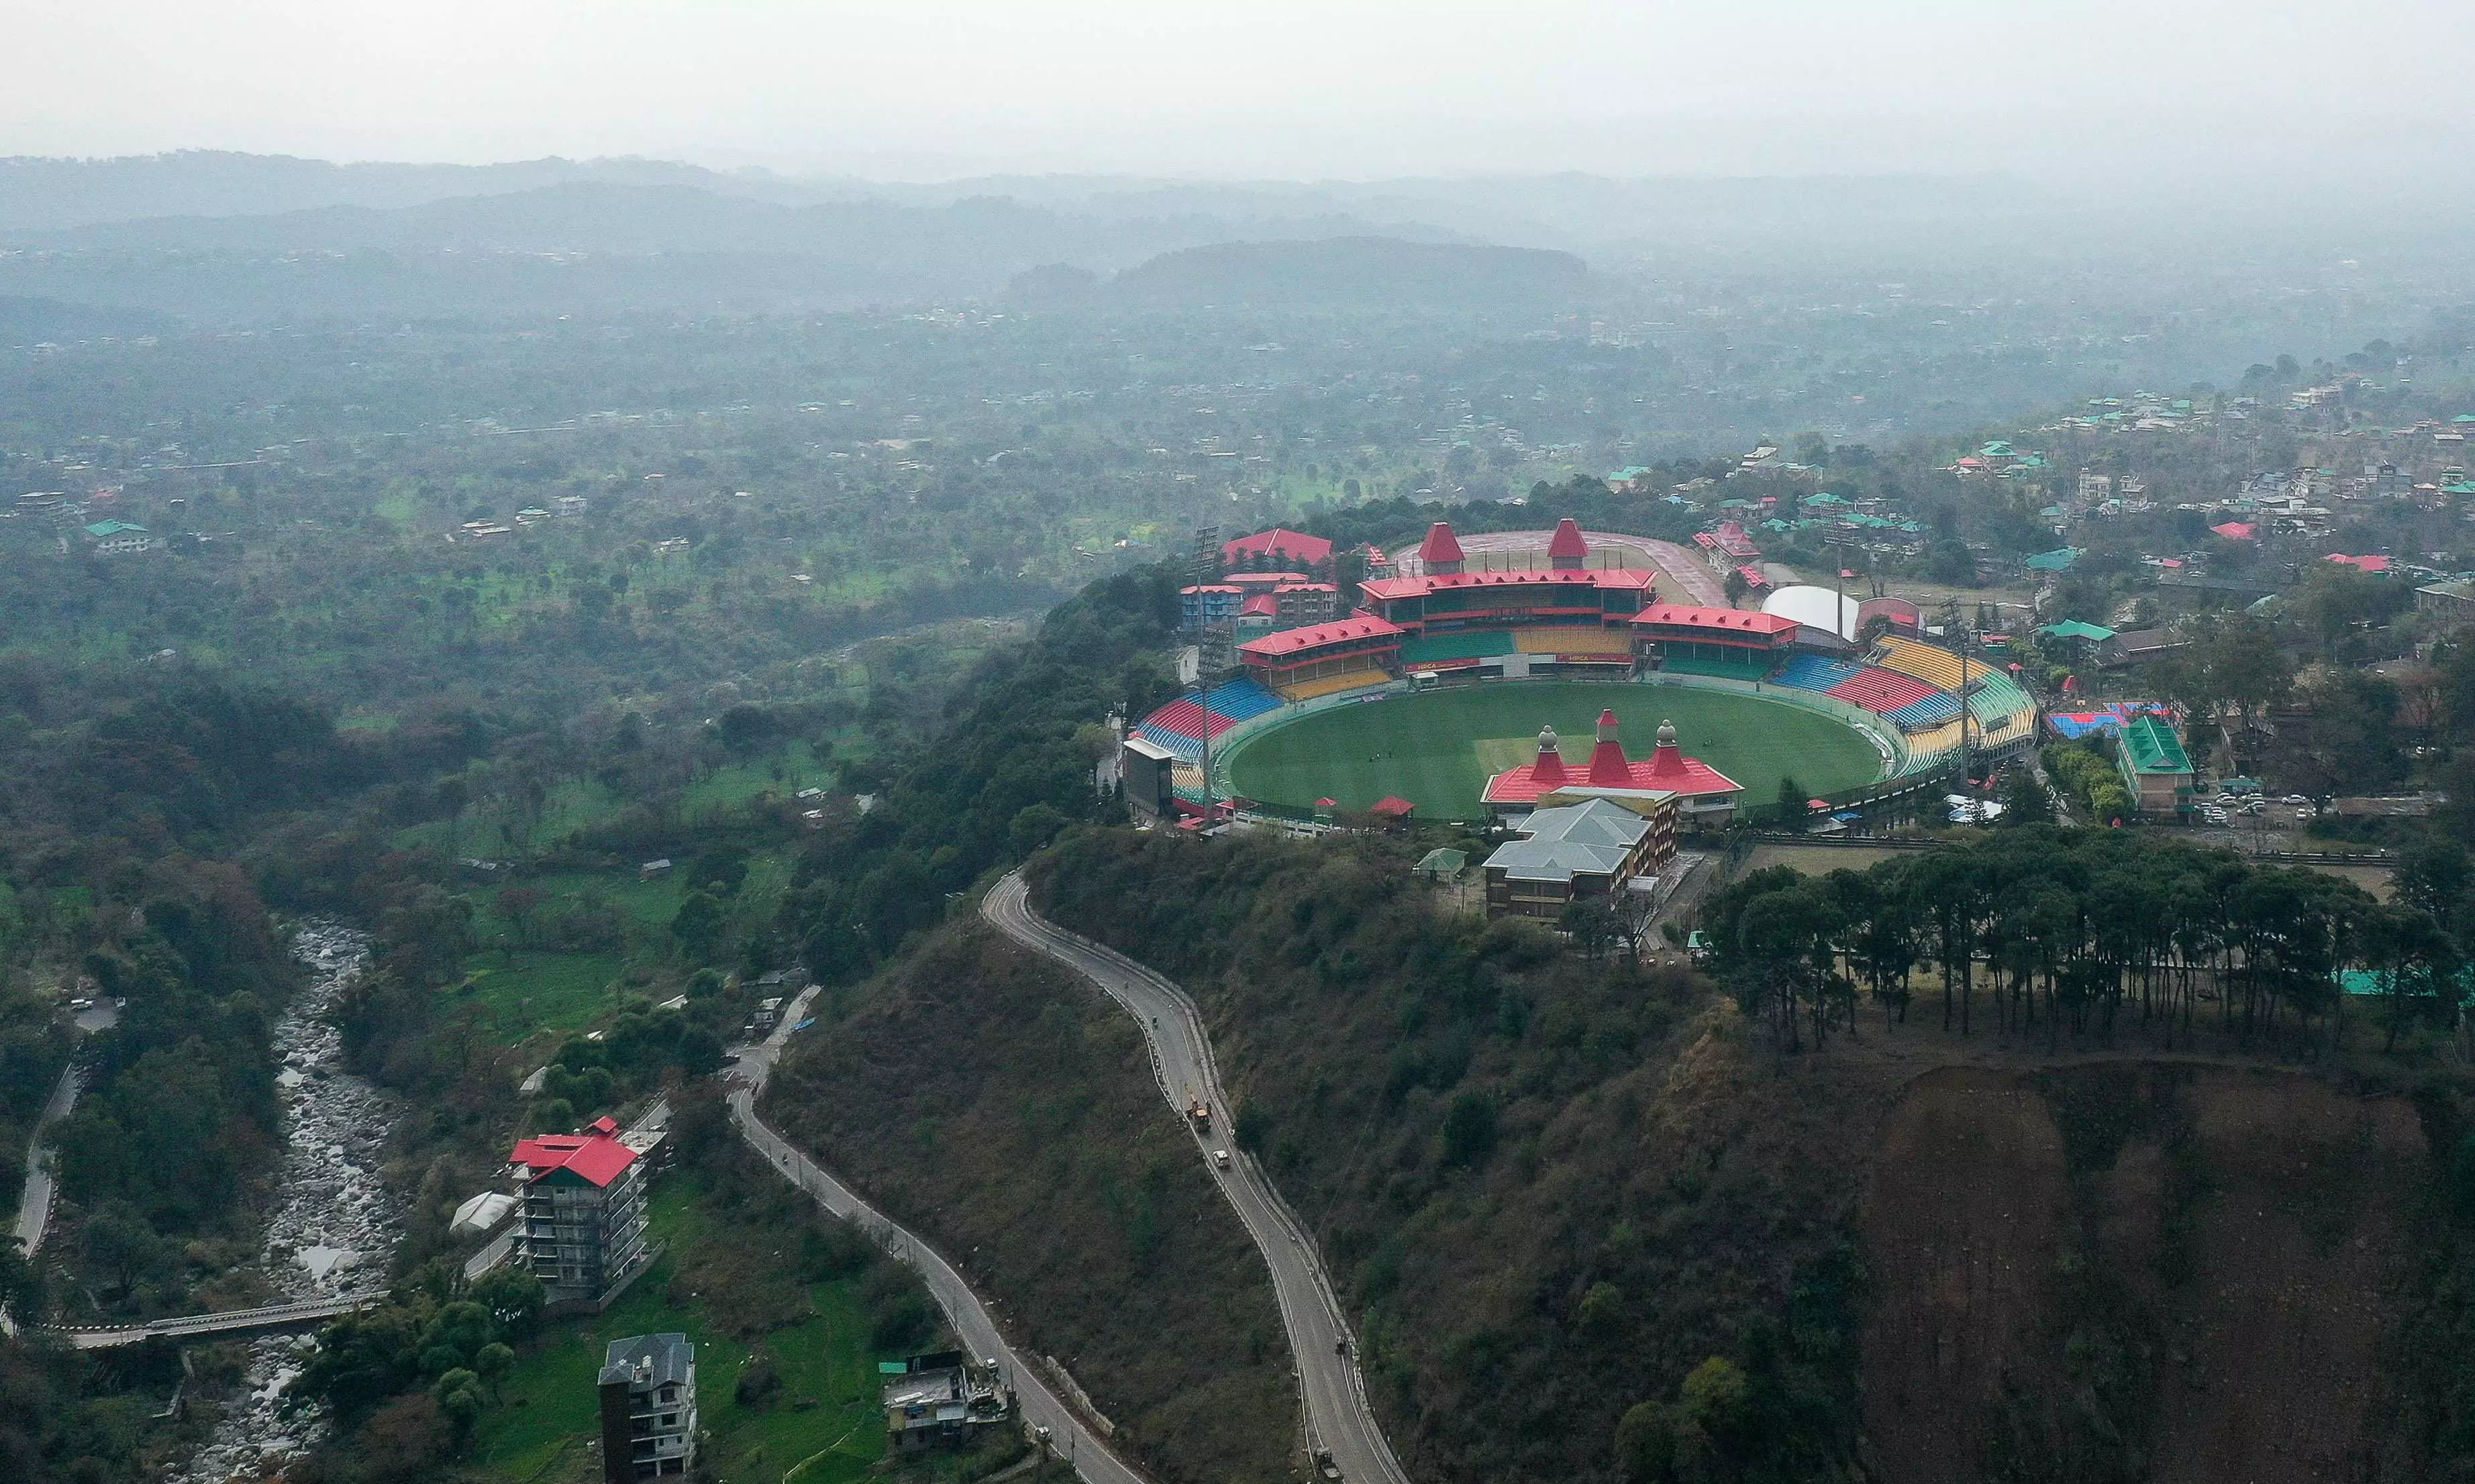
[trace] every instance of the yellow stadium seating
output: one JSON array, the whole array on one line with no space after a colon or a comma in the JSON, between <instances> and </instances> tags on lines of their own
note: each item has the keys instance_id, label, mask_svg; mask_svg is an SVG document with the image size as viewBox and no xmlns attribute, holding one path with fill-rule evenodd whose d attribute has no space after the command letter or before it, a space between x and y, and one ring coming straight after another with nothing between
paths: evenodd
<instances>
[{"instance_id":1,"label":"yellow stadium seating","mask_svg":"<svg viewBox=\"0 0 2475 1484\"><path fill-rule=\"evenodd\" d=\"M1992 718L1979 718L1975 737L1980 746L1999 747L2017 741L2027 731L2033 721L2033 708Z\"/></svg>"},{"instance_id":2,"label":"yellow stadium seating","mask_svg":"<svg viewBox=\"0 0 2475 1484\"><path fill-rule=\"evenodd\" d=\"M1382 684L1389 680L1389 675L1380 669L1361 669L1274 687L1287 700L1296 702Z\"/></svg>"},{"instance_id":3,"label":"yellow stadium seating","mask_svg":"<svg viewBox=\"0 0 2475 1484\"><path fill-rule=\"evenodd\" d=\"M1514 635L1518 652L1532 654L1594 654L1628 655L1630 651L1630 636L1628 632L1582 626L1564 626L1516 629Z\"/></svg>"},{"instance_id":4,"label":"yellow stadium seating","mask_svg":"<svg viewBox=\"0 0 2475 1484\"><path fill-rule=\"evenodd\" d=\"M1884 668L1911 676L1948 692L1958 693L1962 686L1961 663L1956 655L1930 645L1894 636L1882 639L1878 664ZM1985 668L1979 665L1976 669L1981 673Z\"/></svg>"},{"instance_id":5,"label":"yellow stadium seating","mask_svg":"<svg viewBox=\"0 0 2475 1484\"><path fill-rule=\"evenodd\" d=\"M1928 731L1912 735L1906 740L1911 760L1924 761L1959 748L1963 742L1963 723L1955 718Z\"/></svg>"}]
</instances>

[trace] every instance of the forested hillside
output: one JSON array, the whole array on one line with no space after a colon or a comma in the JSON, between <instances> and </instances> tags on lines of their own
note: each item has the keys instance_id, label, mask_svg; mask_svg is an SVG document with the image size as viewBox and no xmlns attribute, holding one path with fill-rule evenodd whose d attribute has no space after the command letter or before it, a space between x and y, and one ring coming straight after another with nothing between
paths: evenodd
<instances>
[{"instance_id":1,"label":"forested hillside","mask_svg":"<svg viewBox=\"0 0 2475 1484\"><path fill-rule=\"evenodd\" d=\"M1333 1262L1361 1336L1369 1384L1396 1448L1416 1475L1472 1480L1612 1477L1619 1423L1637 1402L1660 1402L1715 1355L1740 1390L1727 1448L1752 1477L1806 1478L1858 1458L1855 1353L1858 1271L1847 1220L1857 1191L1864 1135L1891 1093L1880 1080L1780 1082L1728 1004L1687 971L1576 959L1535 927L1448 916L1408 876L1412 854L1381 840L1326 845L1184 841L1120 832L1076 832L1032 864L1035 901L1059 919L1181 978L1202 1002L1237 1109L1237 1139L1262 1157Z\"/></svg>"},{"instance_id":2,"label":"forested hillside","mask_svg":"<svg viewBox=\"0 0 2475 1484\"><path fill-rule=\"evenodd\" d=\"M2378 931L2328 925L2386 911L2346 884L2098 834L2058 841L2031 831L1861 873L1752 872L1708 903L1719 978L1578 955L1520 924L1455 916L1409 876L1415 849L1378 840L1302 845L1075 831L1031 864L1036 901L1061 920L1184 979L1206 1009L1246 1146L1259 1152L1316 1233L1362 1329L1370 1385L1410 1467L1447 1478L1800 1479L1832 1476L2035 1479L2285 1477L2291 1461L2404 1480L2457 1461L2463 1244L2463 1075L2432 1055L2433 1002L2408 993L2360 1010L2343 1053L2327 990L2336 960L2300 957ZM2216 932L2251 967L2200 1013L2143 964L2139 922L2213 903L2235 915ZM1937 912L1957 914L1971 977L1935 961ZM2085 902L2094 951L2057 930ZM2101 905L2129 879L2146 883L2135 911ZM2121 954L2119 980L2068 954ZM1988 924L2033 902L2043 928ZM1923 914L1898 927L1902 891Z\"/></svg>"}]
</instances>

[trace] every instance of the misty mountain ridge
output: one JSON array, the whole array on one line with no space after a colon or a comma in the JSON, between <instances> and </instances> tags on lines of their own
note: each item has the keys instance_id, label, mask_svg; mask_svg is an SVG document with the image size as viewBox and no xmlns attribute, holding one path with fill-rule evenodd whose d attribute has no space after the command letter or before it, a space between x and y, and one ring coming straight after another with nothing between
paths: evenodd
<instances>
[{"instance_id":1,"label":"misty mountain ridge","mask_svg":"<svg viewBox=\"0 0 2475 1484\"><path fill-rule=\"evenodd\" d=\"M32 157L0 158L0 232L28 232L159 217L267 215L333 207L398 208L461 196L500 195L561 184L685 185L722 194L794 204L811 204L836 189L827 182L795 184L762 171L724 172L678 161L633 158L574 160L557 158L479 165L400 162L341 163L320 159L208 150L186 150L158 155L88 159Z\"/></svg>"},{"instance_id":2,"label":"misty mountain ridge","mask_svg":"<svg viewBox=\"0 0 2475 1484\"><path fill-rule=\"evenodd\" d=\"M104 159L0 158L0 233L12 236L165 218L259 217L350 207L380 211L566 187L686 188L731 200L791 207L834 205L940 208L981 198L1002 198L1066 215L1127 221L1212 218L1241 222L1306 224L1350 218L1389 235L1459 237L1587 252L1594 245L1678 235L1727 235L1822 226L1862 231L1898 224L2044 216L2079 204L2016 179L2002 176L1606 177L1576 172L1350 181L1206 180L1108 175L993 175L920 182L872 182L847 177L796 178L761 170L722 171L676 160L548 158L485 165L355 163L207 151ZM1316 235L1315 230L1291 230L1255 235Z\"/></svg>"},{"instance_id":3,"label":"misty mountain ridge","mask_svg":"<svg viewBox=\"0 0 2475 1484\"><path fill-rule=\"evenodd\" d=\"M36 232L0 232L28 248L76 252L400 253L461 252L779 255L875 261L895 253L915 262L994 263L1014 257L994 280L1040 260L1060 258L1111 269L1177 248L1250 236L1385 235L1447 241L1454 235L1414 222L1378 222L1348 216L1265 220L1200 213L1106 219L1063 212L1000 197L973 197L933 207L865 201L794 206L725 195L689 185L573 182L500 194L457 197L394 208L338 206L264 215L159 217Z\"/></svg>"}]
</instances>

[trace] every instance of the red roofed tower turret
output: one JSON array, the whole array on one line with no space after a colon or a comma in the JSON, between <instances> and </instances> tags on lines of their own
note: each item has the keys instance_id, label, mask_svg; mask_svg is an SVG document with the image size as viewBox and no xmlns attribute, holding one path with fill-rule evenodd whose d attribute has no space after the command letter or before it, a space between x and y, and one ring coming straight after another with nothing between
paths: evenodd
<instances>
[{"instance_id":1,"label":"red roofed tower turret","mask_svg":"<svg viewBox=\"0 0 2475 1484\"><path fill-rule=\"evenodd\" d=\"M1586 567L1588 547L1573 518L1565 518L1558 522L1548 547L1552 570L1578 571Z\"/></svg>"},{"instance_id":2,"label":"red roofed tower turret","mask_svg":"<svg viewBox=\"0 0 2475 1484\"><path fill-rule=\"evenodd\" d=\"M1597 722L1596 742L1588 768L1589 783L1597 787L1627 788L1632 783L1630 765L1619 739L1619 723L1614 711L1605 710Z\"/></svg>"},{"instance_id":3,"label":"red roofed tower turret","mask_svg":"<svg viewBox=\"0 0 2475 1484\"><path fill-rule=\"evenodd\" d=\"M1562 785L1567 776L1560 755L1559 741L1552 726L1543 726L1538 738L1538 754L1532 772L1532 780L1542 792Z\"/></svg>"},{"instance_id":4,"label":"red roofed tower turret","mask_svg":"<svg viewBox=\"0 0 2475 1484\"><path fill-rule=\"evenodd\" d=\"M1428 575L1447 575L1463 573L1465 565L1465 554L1448 523L1438 522L1434 523L1421 545L1419 552L1423 572Z\"/></svg>"},{"instance_id":5,"label":"red roofed tower turret","mask_svg":"<svg viewBox=\"0 0 2475 1484\"><path fill-rule=\"evenodd\" d=\"M1663 720L1655 732L1655 745L1651 764L1652 774L1655 778L1679 776L1687 770L1678 743L1678 734L1672 722Z\"/></svg>"}]
</instances>

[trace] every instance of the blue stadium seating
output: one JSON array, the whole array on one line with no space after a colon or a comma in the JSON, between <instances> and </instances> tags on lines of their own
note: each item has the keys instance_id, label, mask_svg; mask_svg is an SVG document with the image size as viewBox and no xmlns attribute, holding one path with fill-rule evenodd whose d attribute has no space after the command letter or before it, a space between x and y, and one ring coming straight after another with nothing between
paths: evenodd
<instances>
[{"instance_id":1,"label":"blue stadium seating","mask_svg":"<svg viewBox=\"0 0 2475 1484\"><path fill-rule=\"evenodd\" d=\"M1278 695L1250 678L1239 678L1213 688L1205 699L1207 709L1234 721L1241 721L1281 708L1284 703Z\"/></svg>"},{"instance_id":2,"label":"blue stadium seating","mask_svg":"<svg viewBox=\"0 0 2475 1484\"><path fill-rule=\"evenodd\" d=\"M1801 654L1789 661L1772 679L1775 684L1825 693L1856 675L1861 666L1812 654Z\"/></svg>"},{"instance_id":3,"label":"blue stadium seating","mask_svg":"<svg viewBox=\"0 0 2475 1484\"><path fill-rule=\"evenodd\" d=\"M1166 750L1179 760L1188 763L1199 763L1203 753L1203 741L1199 738L1179 733L1146 720L1135 728L1136 734Z\"/></svg>"},{"instance_id":4,"label":"blue stadium seating","mask_svg":"<svg viewBox=\"0 0 2475 1484\"><path fill-rule=\"evenodd\" d=\"M1885 720L1903 731L1924 731L1957 717L1963 704L1959 697L1946 693L1940 693L1882 714Z\"/></svg>"}]
</instances>

